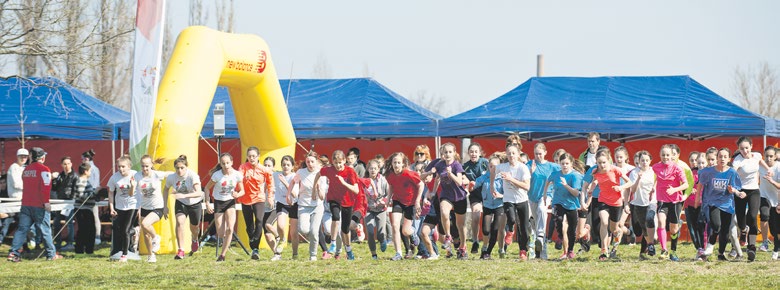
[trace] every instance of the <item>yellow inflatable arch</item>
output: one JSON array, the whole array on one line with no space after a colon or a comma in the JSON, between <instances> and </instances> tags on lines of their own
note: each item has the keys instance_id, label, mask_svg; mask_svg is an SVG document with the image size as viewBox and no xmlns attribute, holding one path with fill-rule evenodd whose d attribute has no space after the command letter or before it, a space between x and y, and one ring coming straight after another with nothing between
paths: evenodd
<instances>
[{"instance_id":1,"label":"yellow inflatable arch","mask_svg":"<svg viewBox=\"0 0 780 290\"><path fill-rule=\"evenodd\" d=\"M173 161L181 154L187 154L190 169L197 172L199 136L217 86L228 86L242 145L242 157L234 157L234 168L242 165L248 146L257 146L260 150L260 161L270 155L279 161L284 154L294 156L296 139L268 46L264 40L258 36L223 33L204 27L195 26L184 29L178 38L164 76L160 83L148 153L155 158L165 158L159 170L174 171ZM169 198L169 219L156 223L155 228L162 237L160 253L171 253L176 251L174 207L175 199ZM244 223L239 211L236 233L248 247ZM146 251L146 247L140 246L142 253ZM206 176L201 176L201 180L208 180Z\"/></svg>"}]
</instances>

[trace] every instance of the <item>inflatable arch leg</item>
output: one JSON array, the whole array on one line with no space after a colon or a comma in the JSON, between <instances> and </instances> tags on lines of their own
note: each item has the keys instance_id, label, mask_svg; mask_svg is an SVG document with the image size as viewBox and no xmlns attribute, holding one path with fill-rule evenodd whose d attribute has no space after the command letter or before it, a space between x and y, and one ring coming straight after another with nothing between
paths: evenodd
<instances>
[{"instance_id":1,"label":"inflatable arch leg","mask_svg":"<svg viewBox=\"0 0 780 290\"><path fill-rule=\"evenodd\" d=\"M241 140L243 156L248 146L257 146L260 150L260 161L270 155L279 161L283 155L294 155L296 141L292 125L268 47L264 40L257 36L229 34L198 26L184 29L179 36L159 89L148 153L156 159L165 158L159 170L174 171L173 162L179 155L184 154L188 157L189 169L197 171L198 144L199 136L215 92L218 85L228 86ZM175 199L169 198L169 219L158 222L155 226L162 239L160 253L171 253L176 251L174 203ZM238 211L236 232L248 247L244 223ZM234 168L238 167L246 157L234 156ZM209 176L200 176L204 187ZM146 248L142 246L140 251L145 252Z\"/></svg>"}]
</instances>

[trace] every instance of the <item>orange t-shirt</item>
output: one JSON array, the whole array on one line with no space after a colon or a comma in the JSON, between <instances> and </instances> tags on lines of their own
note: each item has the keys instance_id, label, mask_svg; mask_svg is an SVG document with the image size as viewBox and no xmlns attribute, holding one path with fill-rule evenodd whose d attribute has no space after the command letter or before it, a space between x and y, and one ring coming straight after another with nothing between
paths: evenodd
<instances>
[{"instance_id":1,"label":"orange t-shirt","mask_svg":"<svg viewBox=\"0 0 780 290\"><path fill-rule=\"evenodd\" d=\"M272 195L273 186L272 173L270 169L263 167L255 167L250 163L248 162L243 164L239 167L239 171L243 177L243 187L245 194L237 199L242 204L249 205L261 202L265 202L268 195ZM266 188L262 188L264 184Z\"/></svg>"},{"instance_id":2,"label":"orange t-shirt","mask_svg":"<svg viewBox=\"0 0 780 290\"><path fill-rule=\"evenodd\" d=\"M623 206L622 193L613 189L613 186L620 185L620 178L624 175L618 168L613 166L609 171L605 172L593 173L594 179L598 180L598 185L600 190L600 194L598 198L598 201L613 207Z\"/></svg>"}]
</instances>

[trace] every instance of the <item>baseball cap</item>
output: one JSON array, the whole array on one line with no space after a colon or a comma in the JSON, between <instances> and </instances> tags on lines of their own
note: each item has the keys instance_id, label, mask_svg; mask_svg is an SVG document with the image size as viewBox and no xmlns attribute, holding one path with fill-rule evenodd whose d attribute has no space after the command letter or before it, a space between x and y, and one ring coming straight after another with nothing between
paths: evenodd
<instances>
[{"instance_id":1,"label":"baseball cap","mask_svg":"<svg viewBox=\"0 0 780 290\"><path fill-rule=\"evenodd\" d=\"M32 149L31 147L32 155L32 159L36 161L47 154L42 148L38 147L33 147Z\"/></svg>"},{"instance_id":2,"label":"baseball cap","mask_svg":"<svg viewBox=\"0 0 780 290\"><path fill-rule=\"evenodd\" d=\"M18 149L16 154L17 156L24 155L26 156L30 154L29 153L28 150L24 148L19 148L21 149Z\"/></svg>"}]
</instances>

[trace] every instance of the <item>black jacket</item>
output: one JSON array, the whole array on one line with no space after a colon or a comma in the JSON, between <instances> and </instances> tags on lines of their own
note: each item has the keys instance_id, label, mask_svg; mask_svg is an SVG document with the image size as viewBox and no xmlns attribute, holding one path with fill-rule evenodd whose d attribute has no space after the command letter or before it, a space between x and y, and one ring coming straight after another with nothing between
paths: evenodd
<instances>
[{"instance_id":1,"label":"black jacket","mask_svg":"<svg viewBox=\"0 0 780 290\"><path fill-rule=\"evenodd\" d=\"M53 180L52 184L52 188L53 196L57 199L69 200L73 199L73 188L78 177L74 171L71 171L71 173L67 174L65 172L61 172L57 178Z\"/></svg>"}]
</instances>

